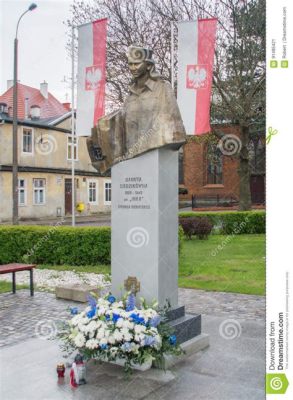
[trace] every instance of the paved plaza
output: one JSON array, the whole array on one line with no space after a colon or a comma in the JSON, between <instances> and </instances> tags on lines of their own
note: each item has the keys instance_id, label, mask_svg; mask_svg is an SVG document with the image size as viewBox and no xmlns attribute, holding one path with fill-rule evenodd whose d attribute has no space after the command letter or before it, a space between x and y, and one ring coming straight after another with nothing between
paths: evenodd
<instances>
[{"instance_id":1,"label":"paved plaza","mask_svg":"<svg viewBox=\"0 0 293 400\"><path fill-rule=\"evenodd\" d=\"M0 398L4 400L65 400L70 399L83 400L132 400L136 399L157 400L260 400L265 398L264 388L265 366L265 297L225 293L206 292L201 290L179 289L180 303L185 304L188 313L201 313L203 323L202 332L210 335L210 347L194 355L190 356L166 372L154 369L144 372L135 372L130 380L125 380L122 368L114 365L101 364L90 361L87 366L87 384L76 389L72 389L69 384L69 369L66 370L66 379L58 382L56 371L56 364L64 360L57 340L48 340L56 331L59 321L69 318L68 308L76 303L63 300L56 300L53 294L38 291L32 299L27 290L19 290L15 295L8 293L0 295L0 347L1 383ZM80 308L85 306L78 304Z\"/></svg>"}]
</instances>

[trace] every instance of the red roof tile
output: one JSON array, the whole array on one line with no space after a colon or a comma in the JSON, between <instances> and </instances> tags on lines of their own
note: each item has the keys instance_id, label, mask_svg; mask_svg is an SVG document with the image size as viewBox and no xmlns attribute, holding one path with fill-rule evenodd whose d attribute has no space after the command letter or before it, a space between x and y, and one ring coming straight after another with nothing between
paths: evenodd
<instances>
[{"instance_id":1,"label":"red roof tile","mask_svg":"<svg viewBox=\"0 0 293 400\"><path fill-rule=\"evenodd\" d=\"M68 112L68 109L51 94L48 91L48 100L41 94L40 90L18 83L18 119L25 119L25 99L28 98L28 110L29 112L32 105L38 105L40 108L40 119L46 118L57 117L62 115ZM13 112L13 86L0 96L0 102L6 103L10 107L12 108L10 115L11 117Z\"/></svg>"}]
</instances>

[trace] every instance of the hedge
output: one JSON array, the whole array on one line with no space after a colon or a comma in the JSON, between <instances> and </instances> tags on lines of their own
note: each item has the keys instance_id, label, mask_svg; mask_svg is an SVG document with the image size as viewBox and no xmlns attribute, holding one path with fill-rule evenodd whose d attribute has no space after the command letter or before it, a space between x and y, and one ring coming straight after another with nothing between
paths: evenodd
<instances>
[{"instance_id":1,"label":"hedge","mask_svg":"<svg viewBox=\"0 0 293 400\"><path fill-rule=\"evenodd\" d=\"M109 264L111 252L111 231L110 227L85 227L77 228L58 226L0 226L0 263L3 264L14 262L23 262L30 263L60 265L64 264L73 265L86 265Z\"/></svg>"},{"instance_id":2,"label":"hedge","mask_svg":"<svg viewBox=\"0 0 293 400\"><path fill-rule=\"evenodd\" d=\"M256 234L265 233L266 223L266 214L264 210L260 210L256 211L238 211L216 212L180 212L178 217L208 217L213 224L215 228L219 230L221 234Z\"/></svg>"},{"instance_id":3,"label":"hedge","mask_svg":"<svg viewBox=\"0 0 293 400\"><path fill-rule=\"evenodd\" d=\"M111 260L111 227L83 227L77 228L58 226L0 226L0 264L16 262L56 265L87 265L110 264ZM180 226L179 231L179 253L184 235L182 228Z\"/></svg>"}]
</instances>

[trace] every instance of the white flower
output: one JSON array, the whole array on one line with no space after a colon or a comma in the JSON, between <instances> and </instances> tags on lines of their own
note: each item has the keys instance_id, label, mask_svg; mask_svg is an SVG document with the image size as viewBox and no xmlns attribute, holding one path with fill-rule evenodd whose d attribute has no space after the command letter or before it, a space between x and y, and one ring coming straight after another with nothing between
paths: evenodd
<instances>
[{"instance_id":1,"label":"white flower","mask_svg":"<svg viewBox=\"0 0 293 400\"><path fill-rule=\"evenodd\" d=\"M145 335L141 334L136 334L134 337L135 341L141 343L144 341Z\"/></svg>"},{"instance_id":2,"label":"white flower","mask_svg":"<svg viewBox=\"0 0 293 400\"><path fill-rule=\"evenodd\" d=\"M82 333L78 333L74 340L76 346L79 347L83 347L85 343L85 338L83 334Z\"/></svg>"},{"instance_id":3,"label":"white flower","mask_svg":"<svg viewBox=\"0 0 293 400\"><path fill-rule=\"evenodd\" d=\"M122 341L123 337L123 335L117 328L114 332L114 336L115 340L119 342Z\"/></svg>"},{"instance_id":4,"label":"white flower","mask_svg":"<svg viewBox=\"0 0 293 400\"><path fill-rule=\"evenodd\" d=\"M91 339L86 342L86 347L90 349L94 349L98 347L98 341L95 339Z\"/></svg>"},{"instance_id":5,"label":"white flower","mask_svg":"<svg viewBox=\"0 0 293 400\"><path fill-rule=\"evenodd\" d=\"M71 320L72 325L76 326L77 325L78 325L81 319L81 315L79 314L77 315L75 315Z\"/></svg>"},{"instance_id":6,"label":"white flower","mask_svg":"<svg viewBox=\"0 0 293 400\"><path fill-rule=\"evenodd\" d=\"M107 344L107 340L104 338L102 339L101 339L99 343L101 345L99 346L106 345Z\"/></svg>"},{"instance_id":7,"label":"white flower","mask_svg":"<svg viewBox=\"0 0 293 400\"><path fill-rule=\"evenodd\" d=\"M115 344L116 340L114 336L112 335L111 335L106 339L108 339L108 343L111 344Z\"/></svg>"},{"instance_id":8,"label":"white flower","mask_svg":"<svg viewBox=\"0 0 293 400\"><path fill-rule=\"evenodd\" d=\"M146 331L146 327L143 325L135 325L134 329L136 334L138 334L142 333Z\"/></svg>"},{"instance_id":9,"label":"white flower","mask_svg":"<svg viewBox=\"0 0 293 400\"><path fill-rule=\"evenodd\" d=\"M128 334L129 334L129 330L127 328L123 328L122 327L121 332L123 335Z\"/></svg>"},{"instance_id":10,"label":"white flower","mask_svg":"<svg viewBox=\"0 0 293 400\"><path fill-rule=\"evenodd\" d=\"M104 306L100 306L102 307L99 307L98 312L98 316L104 315L106 312L106 308Z\"/></svg>"},{"instance_id":11,"label":"white flower","mask_svg":"<svg viewBox=\"0 0 293 400\"><path fill-rule=\"evenodd\" d=\"M110 330L109 329L105 329L104 334L105 338L108 338L110 334Z\"/></svg>"},{"instance_id":12,"label":"white flower","mask_svg":"<svg viewBox=\"0 0 293 400\"><path fill-rule=\"evenodd\" d=\"M133 335L129 333L122 335L124 336L124 340L128 342L129 342L133 339Z\"/></svg>"},{"instance_id":13,"label":"white flower","mask_svg":"<svg viewBox=\"0 0 293 400\"><path fill-rule=\"evenodd\" d=\"M118 347L112 347L110 350L110 351L114 357L116 355L118 351Z\"/></svg>"},{"instance_id":14,"label":"white flower","mask_svg":"<svg viewBox=\"0 0 293 400\"><path fill-rule=\"evenodd\" d=\"M128 320L122 320L122 326L123 328L132 329L134 328L134 323Z\"/></svg>"},{"instance_id":15,"label":"white flower","mask_svg":"<svg viewBox=\"0 0 293 400\"><path fill-rule=\"evenodd\" d=\"M92 320L91 320L89 324L87 326L87 332L93 332L97 329L97 325L96 321Z\"/></svg>"},{"instance_id":16,"label":"white flower","mask_svg":"<svg viewBox=\"0 0 293 400\"><path fill-rule=\"evenodd\" d=\"M86 332L87 330L87 326L82 324L83 323L79 323L78 326L79 331L82 332Z\"/></svg>"},{"instance_id":17,"label":"white flower","mask_svg":"<svg viewBox=\"0 0 293 400\"><path fill-rule=\"evenodd\" d=\"M123 302L121 301L117 302L112 303L112 306L113 312L117 313L116 312L118 308L123 308Z\"/></svg>"},{"instance_id":18,"label":"white flower","mask_svg":"<svg viewBox=\"0 0 293 400\"><path fill-rule=\"evenodd\" d=\"M119 318L116 323L116 325L119 329L120 328L123 326L124 322L123 318Z\"/></svg>"},{"instance_id":19,"label":"white flower","mask_svg":"<svg viewBox=\"0 0 293 400\"><path fill-rule=\"evenodd\" d=\"M96 338L99 339L103 339L105 336L105 330L101 328L100 328L97 333Z\"/></svg>"},{"instance_id":20,"label":"white flower","mask_svg":"<svg viewBox=\"0 0 293 400\"><path fill-rule=\"evenodd\" d=\"M138 353L139 347L140 346L134 343L131 343L131 351L134 353Z\"/></svg>"}]
</instances>

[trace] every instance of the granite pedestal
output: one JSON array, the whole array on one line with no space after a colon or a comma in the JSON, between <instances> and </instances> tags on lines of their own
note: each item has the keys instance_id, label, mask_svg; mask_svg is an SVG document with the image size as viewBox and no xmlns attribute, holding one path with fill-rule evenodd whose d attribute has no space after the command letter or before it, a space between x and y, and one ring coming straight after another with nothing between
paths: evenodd
<instances>
[{"instance_id":1,"label":"granite pedestal","mask_svg":"<svg viewBox=\"0 0 293 400\"><path fill-rule=\"evenodd\" d=\"M119 297L124 293L124 282L129 276L137 278L140 284L140 289L138 295L144 297L148 303L157 300L162 307L168 300L172 306L176 307L178 303L178 152L173 150L164 148L151 151L138 157L120 163L112 168L112 247L111 254L112 286L113 294Z\"/></svg>"},{"instance_id":2,"label":"granite pedestal","mask_svg":"<svg viewBox=\"0 0 293 400\"><path fill-rule=\"evenodd\" d=\"M172 308L168 315L169 322L174 328L178 343L183 343L192 339L201 334L201 315L185 315L185 307L178 307L178 151L166 148L151 151L139 157L122 162L112 168L112 245L111 250L112 292L119 298L125 293L125 282L128 277L136 278L140 285L137 297L144 297L149 304L156 299L161 307L169 303Z\"/></svg>"}]
</instances>

